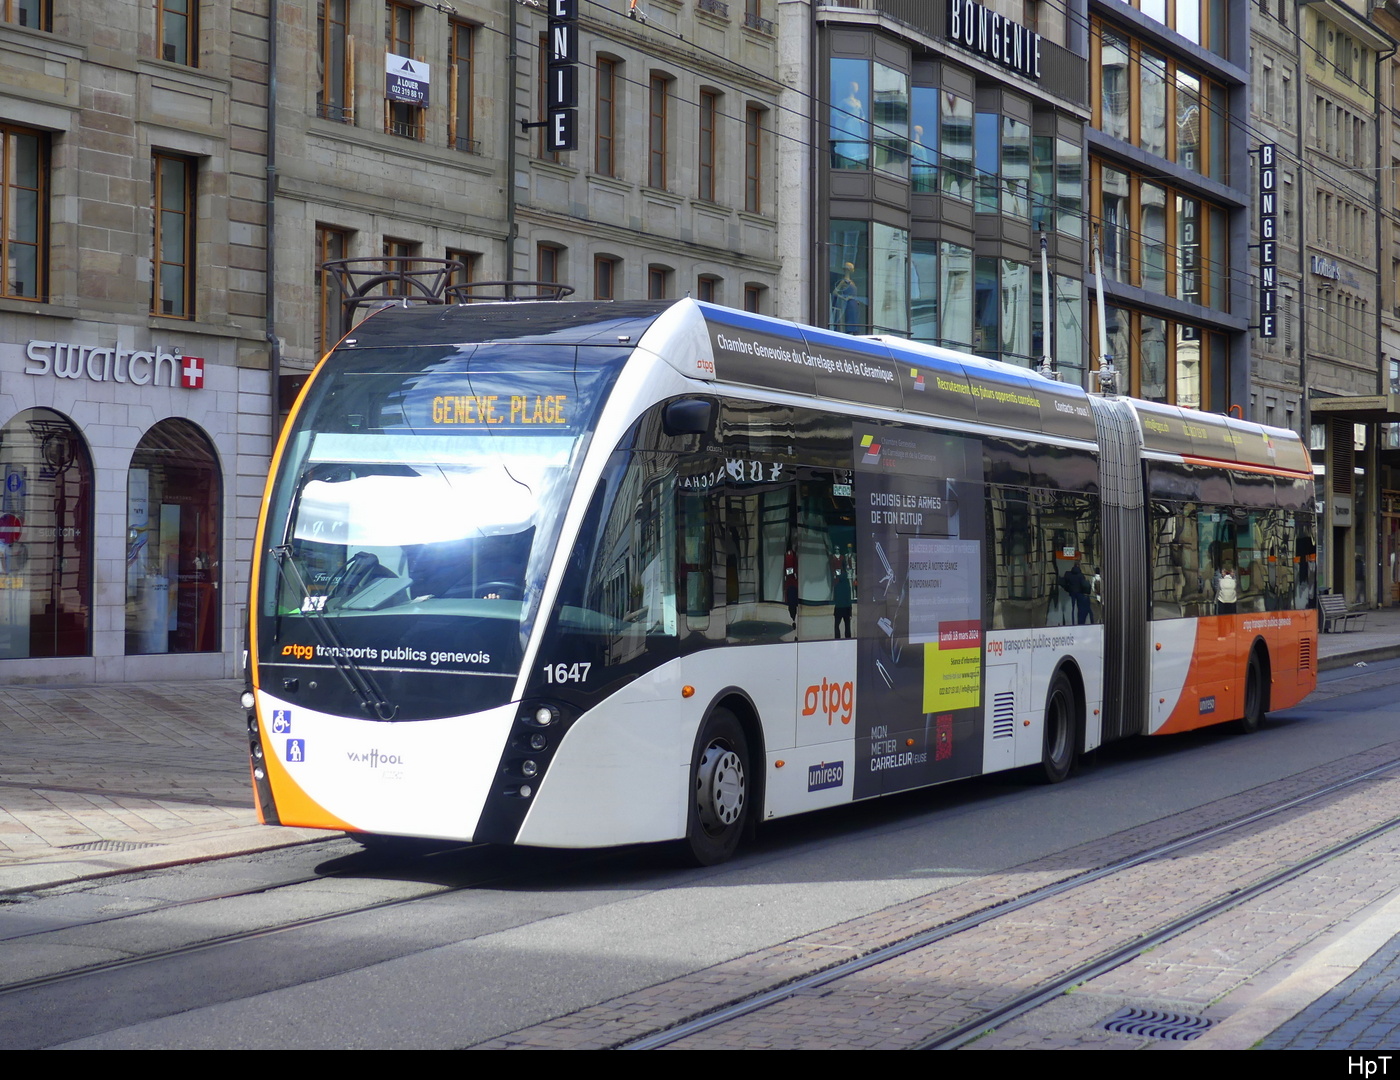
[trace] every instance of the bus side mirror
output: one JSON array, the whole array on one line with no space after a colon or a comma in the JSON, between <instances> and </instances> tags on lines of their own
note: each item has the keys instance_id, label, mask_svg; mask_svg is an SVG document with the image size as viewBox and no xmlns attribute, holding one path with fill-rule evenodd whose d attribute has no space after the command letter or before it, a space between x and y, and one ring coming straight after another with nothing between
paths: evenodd
<instances>
[{"instance_id":1,"label":"bus side mirror","mask_svg":"<svg viewBox=\"0 0 1400 1080\"><path fill-rule=\"evenodd\" d=\"M669 436L677 436L706 433L710 429L714 407L713 402L703 399L683 399L668 403L663 410L663 432Z\"/></svg>"}]
</instances>

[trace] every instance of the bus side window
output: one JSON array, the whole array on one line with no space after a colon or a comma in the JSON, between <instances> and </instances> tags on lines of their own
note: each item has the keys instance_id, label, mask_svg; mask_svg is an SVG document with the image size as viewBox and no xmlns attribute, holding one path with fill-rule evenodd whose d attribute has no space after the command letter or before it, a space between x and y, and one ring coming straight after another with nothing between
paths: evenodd
<instances>
[{"instance_id":1,"label":"bus side window","mask_svg":"<svg viewBox=\"0 0 1400 1080\"><path fill-rule=\"evenodd\" d=\"M704 488L698 490L681 488L678 492L677 505L678 568L680 579L678 594L686 626L689 631L702 633L708 630L713 602L714 502L711 492Z\"/></svg>"}]
</instances>

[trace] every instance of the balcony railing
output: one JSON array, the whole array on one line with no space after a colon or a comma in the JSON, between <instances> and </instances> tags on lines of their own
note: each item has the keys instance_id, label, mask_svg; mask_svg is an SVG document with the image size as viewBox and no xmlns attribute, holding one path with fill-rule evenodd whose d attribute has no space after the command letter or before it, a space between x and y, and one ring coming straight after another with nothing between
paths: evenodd
<instances>
[{"instance_id":1,"label":"balcony railing","mask_svg":"<svg viewBox=\"0 0 1400 1080\"><path fill-rule=\"evenodd\" d=\"M718 0L696 0L696 6L698 9L719 17L727 19L729 15L728 4Z\"/></svg>"},{"instance_id":2,"label":"balcony railing","mask_svg":"<svg viewBox=\"0 0 1400 1080\"><path fill-rule=\"evenodd\" d=\"M744 18L744 26L771 36L775 34L776 27L774 22L750 12L746 12Z\"/></svg>"}]
</instances>

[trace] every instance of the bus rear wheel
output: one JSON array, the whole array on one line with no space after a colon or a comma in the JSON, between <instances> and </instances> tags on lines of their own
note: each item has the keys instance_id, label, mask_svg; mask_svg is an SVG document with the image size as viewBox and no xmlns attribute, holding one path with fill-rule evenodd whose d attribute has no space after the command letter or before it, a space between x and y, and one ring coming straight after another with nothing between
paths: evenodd
<instances>
[{"instance_id":1,"label":"bus rear wheel","mask_svg":"<svg viewBox=\"0 0 1400 1080\"><path fill-rule=\"evenodd\" d=\"M1246 734L1257 732L1263 724L1266 714L1264 676L1264 671L1259 652L1256 650L1251 652L1247 669L1243 716L1238 722L1239 731Z\"/></svg>"},{"instance_id":2,"label":"bus rear wheel","mask_svg":"<svg viewBox=\"0 0 1400 1080\"><path fill-rule=\"evenodd\" d=\"M1077 701L1073 686L1063 671L1058 671L1048 690L1044 720L1044 730L1041 772L1044 782L1050 784L1062 782L1070 775L1076 759L1079 726Z\"/></svg>"},{"instance_id":3,"label":"bus rear wheel","mask_svg":"<svg viewBox=\"0 0 1400 1080\"><path fill-rule=\"evenodd\" d=\"M686 846L691 859L699 865L713 865L729 859L737 847L747 822L750 781L748 746L742 727L731 711L717 707L706 721L698 740L692 765Z\"/></svg>"}]
</instances>

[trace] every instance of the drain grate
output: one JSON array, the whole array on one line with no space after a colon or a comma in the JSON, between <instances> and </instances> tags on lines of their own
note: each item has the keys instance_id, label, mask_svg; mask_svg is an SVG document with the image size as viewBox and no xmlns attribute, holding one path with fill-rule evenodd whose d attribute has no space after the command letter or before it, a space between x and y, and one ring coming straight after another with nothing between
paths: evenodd
<instances>
[{"instance_id":1,"label":"drain grate","mask_svg":"<svg viewBox=\"0 0 1400 1080\"><path fill-rule=\"evenodd\" d=\"M1190 1041L1197 1038L1214 1025L1214 1021L1203 1017L1138 1008L1124 1008L1104 1022L1103 1028L1111 1032L1175 1041Z\"/></svg>"},{"instance_id":2,"label":"drain grate","mask_svg":"<svg viewBox=\"0 0 1400 1080\"><path fill-rule=\"evenodd\" d=\"M119 852L132 851L163 846L157 843L114 840L98 840L75 845L66 846L61 850L78 851L102 851Z\"/></svg>"}]
</instances>

